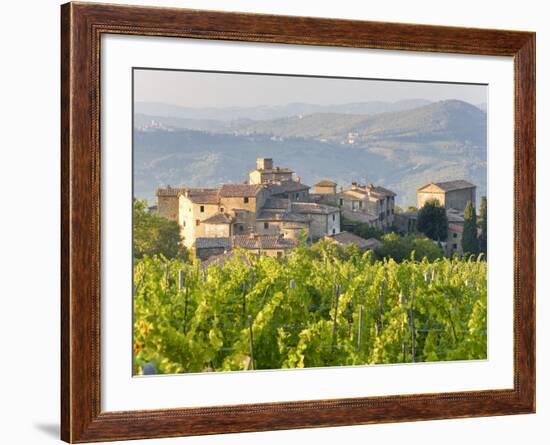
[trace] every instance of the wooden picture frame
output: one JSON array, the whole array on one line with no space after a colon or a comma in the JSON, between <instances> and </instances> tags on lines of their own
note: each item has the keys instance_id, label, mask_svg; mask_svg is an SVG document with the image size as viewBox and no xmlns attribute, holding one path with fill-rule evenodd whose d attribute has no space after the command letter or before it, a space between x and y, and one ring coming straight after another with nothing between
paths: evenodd
<instances>
[{"instance_id":1,"label":"wooden picture frame","mask_svg":"<svg viewBox=\"0 0 550 445\"><path fill-rule=\"evenodd\" d=\"M62 235L61 252L61 438L70 443L315 427L528 413L535 412L535 34L528 32L460 28L313 18L95 4L69 3L61 7L61 149L61 231ZM100 281L100 72L101 38L102 34L117 34L310 45L486 55L509 56L514 58L515 84L514 321L514 389L273 403L197 408L118 412L102 412L100 402Z\"/></svg>"}]
</instances>

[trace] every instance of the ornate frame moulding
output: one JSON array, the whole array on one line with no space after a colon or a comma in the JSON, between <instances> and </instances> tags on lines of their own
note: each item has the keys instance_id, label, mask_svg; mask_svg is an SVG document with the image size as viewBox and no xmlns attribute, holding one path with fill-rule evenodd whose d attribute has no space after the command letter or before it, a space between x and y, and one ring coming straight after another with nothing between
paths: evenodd
<instances>
[{"instance_id":1,"label":"ornate frame moulding","mask_svg":"<svg viewBox=\"0 0 550 445\"><path fill-rule=\"evenodd\" d=\"M85 3L68 3L61 6L61 103L61 199L62 203L61 282L61 353L61 437L68 442L84 442L330 426L529 413L535 410L535 33L526 32L267 15ZM100 180L100 39L103 34L116 34L363 48L505 56L513 56L515 75L515 154L514 253L514 308L514 389L323 400L124 412L102 412L100 401Z\"/></svg>"}]
</instances>

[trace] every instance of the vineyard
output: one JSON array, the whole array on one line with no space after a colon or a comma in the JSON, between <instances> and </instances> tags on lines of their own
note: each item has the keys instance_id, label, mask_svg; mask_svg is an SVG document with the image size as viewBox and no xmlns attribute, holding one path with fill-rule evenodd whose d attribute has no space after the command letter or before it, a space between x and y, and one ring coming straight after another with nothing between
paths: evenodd
<instances>
[{"instance_id":1,"label":"vineyard","mask_svg":"<svg viewBox=\"0 0 550 445\"><path fill-rule=\"evenodd\" d=\"M411 259L401 262L375 260L372 253L361 254L355 249L343 249L322 240L311 247L299 247L283 258L256 256L237 251L222 266L214 264L204 268L197 259L186 262L155 257L145 257L134 262L134 374L142 374L144 366L154 366L156 374L312 367L480 359L486 359L486 262L479 260L440 259L433 262Z\"/></svg>"}]
</instances>

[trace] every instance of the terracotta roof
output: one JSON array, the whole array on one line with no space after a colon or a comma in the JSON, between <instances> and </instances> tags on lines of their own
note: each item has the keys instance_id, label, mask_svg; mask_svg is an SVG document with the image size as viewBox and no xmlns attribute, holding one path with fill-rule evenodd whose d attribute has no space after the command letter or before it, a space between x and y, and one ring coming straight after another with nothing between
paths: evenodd
<instances>
[{"instance_id":1,"label":"terracotta roof","mask_svg":"<svg viewBox=\"0 0 550 445\"><path fill-rule=\"evenodd\" d=\"M285 193L309 190L310 187L302 183L294 181L287 181L289 182L273 183L266 184L268 189L272 195L276 195Z\"/></svg>"},{"instance_id":2,"label":"terracotta roof","mask_svg":"<svg viewBox=\"0 0 550 445\"><path fill-rule=\"evenodd\" d=\"M353 194L362 195L367 195L375 197L395 197L396 195L394 192L388 189L381 186L376 186L372 184L363 185L359 184L355 184L351 188L344 191L345 194L349 193Z\"/></svg>"},{"instance_id":3,"label":"terracotta roof","mask_svg":"<svg viewBox=\"0 0 550 445\"><path fill-rule=\"evenodd\" d=\"M341 245L346 245L353 244L362 249L374 249L380 246L381 242L374 238L365 239L354 234L350 232L344 232L332 235L328 235L327 238L331 239Z\"/></svg>"},{"instance_id":4,"label":"terracotta roof","mask_svg":"<svg viewBox=\"0 0 550 445\"><path fill-rule=\"evenodd\" d=\"M332 187L337 185L337 183L330 180L325 179L316 183L315 186L328 187Z\"/></svg>"},{"instance_id":5,"label":"terracotta roof","mask_svg":"<svg viewBox=\"0 0 550 445\"><path fill-rule=\"evenodd\" d=\"M163 188L158 188L156 192L157 197L158 196L178 196L183 193L184 193L186 189L184 188L172 188L169 184L167 187Z\"/></svg>"},{"instance_id":6,"label":"terracotta roof","mask_svg":"<svg viewBox=\"0 0 550 445\"><path fill-rule=\"evenodd\" d=\"M329 214L336 213L340 211L338 207L329 206L327 205L315 203L297 202L292 202L292 213L309 214Z\"/></svg>"},{"instance_id":7,"label":"terracotta roof","mask_svg":"<svg viewBox=\"0 0 550 445\"><path fill-rule=\"evenodd\" d=\"M294 247L295 244L293 240L282 238L278 235L262 235L251 234L247 235L237 235L233 236L232 241L233 247L240 247L246 249L286 249Z\"/></svg>"},{"instance_id":8,"label":"terracotta roof","mask_svg":"<svg viewBox=\"0 0 550 445\"><path fill-rule=\"evenodd\" d=\"M448 191L465 189L475 187L475 185L467 181L463 180L454 180L452 181L440 182L428 184L418 189L419 192L431 186L434 186L442 191L448 192Z\"/></svg>"},{"instance_id":9,"label":"terracotta roof","mask_svg":"<svg viewBox=\"0 0 550 445\"><path fill-rule=\"evenodd\" d=\"M230 224L233 220L233 218L229 215L225 213L218 213L202 221L202 223L207 224Z\"/></svg>"},{"instance_id":10,"label":"terracotta roof","mask_svg":"<svg viewBox=\"0 0 550 445\"><path fill-rule=\"evenodd\" d=\"M219 195L223 197L254 197L263 186L256 184L224 184L219 191Z\"/></svg>"},{"instance_id":11,"label":"terracotta roof","mask_svg":"<svg viewBox=\"0 0 550 445\"><path fill-rule=\"evenodd\" d=\"M201 269L205 269L209 267L209 266L213 264L217 264L218 266L223 267L227 261L231 260L235 255L235 251L228 251L222 254L209 257L209 258L201 263ZM253 264L248 257L244 254L237 257L244 263L249 267Z\"/></svg>"},{"instance_id":12,"label":"terracotta roof","mask_svg":"<svg viewBox=\"0 0 550 445\"><path fill-rule=\"evenodd\" d=\"M459 233L463 233L464 227L462 224L449 223L448 225L448 229L455 232Z\"/></svg>"},{"instance_id":13,"label":"terracotta roof","mask_svg":"<svg viewBox=\"0 0 550 445\"><path fill-rule=\"evenodd\" d=\"M394 192L381 186L367 186L370 192L378 195L383 196L395 197L397 195Z\"/></svg>"},{"instance_id":14,"label":"terracotta roof","mask_svg":"<svg viewBox=\"0 0 550 445\"><path fill-rule=\"evenodd\" d=\"M219 201L218 193L218 189L211 189L196 188L192 189L188 189L186 195L193 203L206 204L217 204Z\"/></svg>"},{"instance_id":15,"label":"terracotta roof","mask_svg":"<svg viewBox=\"0 0 550 445\"><path fill-rule=\"evenodd\" d=\"M231 249L231 240L227 237L207 238L209 237L197 237L194 245L196 249L220 248Z\"/></svg>"}]
</instances>

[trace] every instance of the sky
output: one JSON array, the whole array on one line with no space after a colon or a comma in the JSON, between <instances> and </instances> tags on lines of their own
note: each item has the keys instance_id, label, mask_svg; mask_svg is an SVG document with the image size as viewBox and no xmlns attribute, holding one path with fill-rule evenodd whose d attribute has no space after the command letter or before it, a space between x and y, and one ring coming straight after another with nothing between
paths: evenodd
<instances>
[{"instance_id":1,"label":"sky","mask_svg":"<svg viewBox=\"0 0 550 445\"><path fill-rule=\"evenodd\" d=\"M332 105L358 102L379 101L392 102L411 99L423 99L433 101L452 99L462 100L475 105L486 103L486 85L459 84L383 80L301 77L292 76L201 72L157 70L135 69L134 74L134 98L136 102L156 102L194 108L213 107L248 107L264 105L271 106L293 103L305 103L323 105Z\"/></svg>"}]
</instances>

